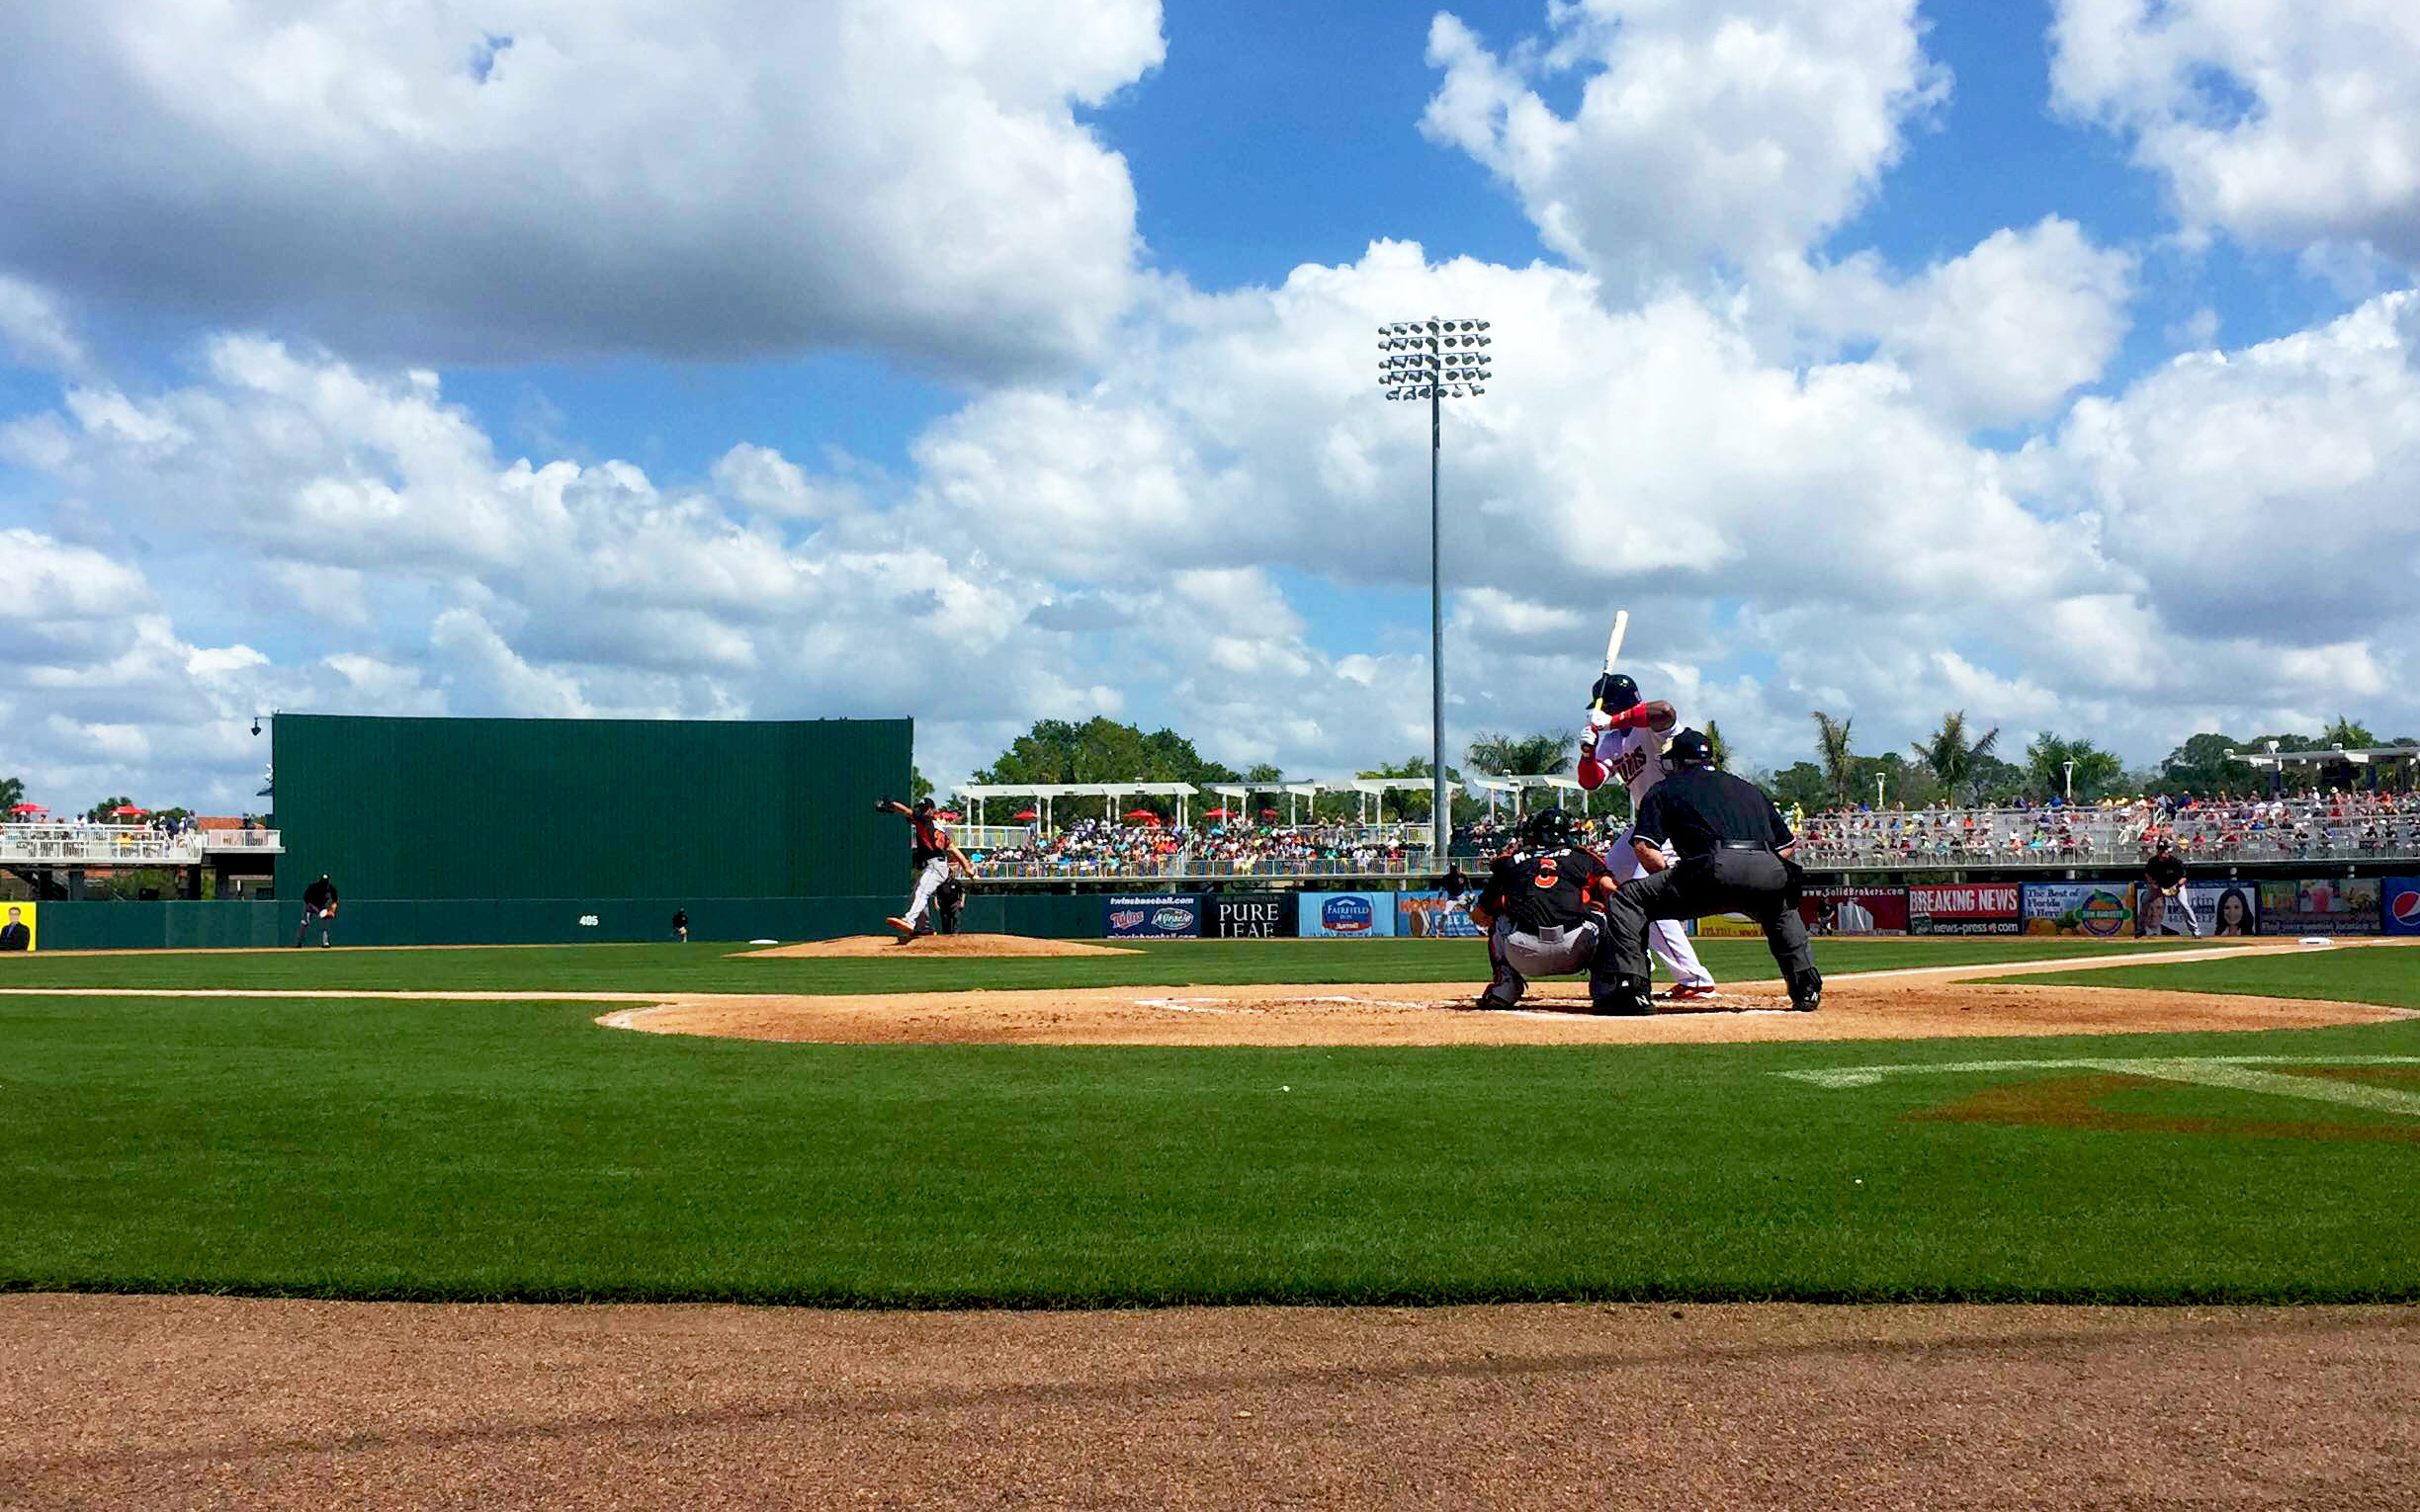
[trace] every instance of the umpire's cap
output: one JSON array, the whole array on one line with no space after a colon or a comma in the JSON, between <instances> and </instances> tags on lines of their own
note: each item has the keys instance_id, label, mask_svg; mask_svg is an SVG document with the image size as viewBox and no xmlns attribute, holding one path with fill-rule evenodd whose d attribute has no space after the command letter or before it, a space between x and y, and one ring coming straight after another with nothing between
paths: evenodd
<instances>
[{"instance_id":1,"label":"umpire's cap","mask_svg":"<svg viewBox=\"0 0 2420 1512\"><path fill-rule=\"evenodd\" d=\"M1679 765L1711 766L1715 757L1711 741L1705 734L1692 728L1684 728L1671 739L1666 752L1668 762Z\"/></svg>"}]
</instances>

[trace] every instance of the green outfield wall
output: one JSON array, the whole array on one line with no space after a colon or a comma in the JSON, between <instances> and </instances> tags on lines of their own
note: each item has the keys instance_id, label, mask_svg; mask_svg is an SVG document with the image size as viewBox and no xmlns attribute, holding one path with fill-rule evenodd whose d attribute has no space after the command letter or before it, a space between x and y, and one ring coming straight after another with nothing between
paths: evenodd
<instances>
[{"instance_id":1,"label":"green outfield wall","mask_svg":"<svg viewBox=\"0 0 2420 1512\"><path fill-rule=\"evenodd\" d=\"M800 940L888 933L882 921L903 906L905 885L885 894L808 898L683 897L676 898L395 899L346 897L331 937L341 945L547 944L669 940L674 910L687 911L695 941ZM41 944L43 951L291 946L301 921L301 903L281 901L43 903ZM1098 938L1102 928L1099 896L1042 895L971 898L961 925L967 931L1048 938Z\"/></svg>"},{"instance_id":2,"label":"green outfield wall","mask_svg":"<svg viewBox=\"0 0 2420 1512\"><path fill-rule=\"evenodd\" d=\"M297 899L307 880L330 874L345 899L479 904L458 917L467 929L484 919L554 920L561 899L801 899L884 894L903 886L907 834L902 820L871 811L877 797L908 793L913 725L908 719L792 721L402 718L280 714L273 722L276 820L286 850L276 866L280 894ZM483 939L561 939L550 922L545 933L463 936ZM502 906L514 901L550 906L516 915Z\"/></svg>"}]
</instances>

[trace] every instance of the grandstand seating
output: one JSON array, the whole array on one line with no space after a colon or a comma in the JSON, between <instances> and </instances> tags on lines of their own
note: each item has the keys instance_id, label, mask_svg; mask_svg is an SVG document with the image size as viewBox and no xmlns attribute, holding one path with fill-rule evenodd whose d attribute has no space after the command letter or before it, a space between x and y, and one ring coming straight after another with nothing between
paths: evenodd
<instances>
[{"instance_id":1,"label":"grandstand seating","mask_svg":"<svg viewBox=\"0 0 2420 1512\"><path fill-rule=\"evenodd\" d=\"M2139 863L2158 839L2169 838L2190 865L2420 860L2420 795L2338 793L2309 797L2219 801L2138 799L2115 804L2006 808L1844 809L1790 816L1802 840L1798 856L1810 870L1826 872L2123 868ZM1019 844L973 853L979 876L1005 881L1285 879L1420 877L1441 872L1427 851L1426 825L1213 826L1189 829L1087 821L1048 834L1028 830ZM1514 832L1510 818L1457 826L1450 855L1466 864L1495 853ZM1600 819L1584 824L1584 833L1600 845L1619 832L1624 820Z\"/></svg>"}]
</instances>

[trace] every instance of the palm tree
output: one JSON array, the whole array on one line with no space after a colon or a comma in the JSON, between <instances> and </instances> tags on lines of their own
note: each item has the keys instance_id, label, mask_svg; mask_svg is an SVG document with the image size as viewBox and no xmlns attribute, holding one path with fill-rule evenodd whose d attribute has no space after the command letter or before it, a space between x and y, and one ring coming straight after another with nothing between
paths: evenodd
<instances>
[{"instance_id":1,"label":"palm tree","mask_svg":"<svg viewBox=\"0 0 2420 1512\"><path fill-rule=\"evenodd\" d=\"M1855 801L1854 791L1856 772L1851 736L1853 717L1836 719L1824 711L1813 711L1811 715L1818 728L1818 755L1826 781L1837 802L1848 804Z\"/></svg>"},{"instance_id":2,"label":"palm tree","mask_svg":"<svg viewBox=\"0 0 2420 1512\"><path fill-rule=\"evenodd\" d=\"M1520 738L1483 731L1467 750L1466 757L1471 767L1494 776L1560 774L1573 758L1567 737L1547 732Z\"/></svg>"},{"instance_id":3,"label":"palm tree","mask_svg":"<svg viewBox=\"0 0 2420 1512\"><path fill-rule=\"evenodd\" d=\"M1979 759L1991 754L2001 733L1997 726L1973 740L1967 740L1962 710L1945 714L1940 729L1926 740L1913 743L1911 749L1941 785L1944 794L1952 803L1971 798L1970 789L1976 777Z\"/></svg>"},{"instance_id":4,"label":"palm tree","mask_svg":"<svg viewBox=\"0 0 2420 1512\"><path fill-rule=\"evenodd\" d=\"M1704 723L1703 731L1712 747L1714 767L1719 770L1728 770L1728 757L1727 744L1721 732L1717 721L1709 719Z\"/></svg>"}]
</instances>

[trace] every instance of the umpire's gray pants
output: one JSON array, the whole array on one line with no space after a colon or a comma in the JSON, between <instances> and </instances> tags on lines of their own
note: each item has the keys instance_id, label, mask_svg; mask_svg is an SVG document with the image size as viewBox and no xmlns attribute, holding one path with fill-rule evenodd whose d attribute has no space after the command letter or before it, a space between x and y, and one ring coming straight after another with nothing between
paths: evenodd
<instances>
[{"instance_id":1,"label":"umpire's gray pants","mask_svg":"<svg viewBox=\"0 0 2420 1512\"><path fill-rule=\"evenodd\" d=\"M1483 996L1491 1006L1510 1008L1517 1004L1525 992L1528 976L1566 974L1588 968L1598 950L1600 926L1594 918L1573 926L1532 931L1518 929L1509 916L1499 916L1491 928L1488 940L1494 978Z\"/></svg>"}]
</instances>

